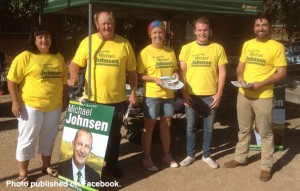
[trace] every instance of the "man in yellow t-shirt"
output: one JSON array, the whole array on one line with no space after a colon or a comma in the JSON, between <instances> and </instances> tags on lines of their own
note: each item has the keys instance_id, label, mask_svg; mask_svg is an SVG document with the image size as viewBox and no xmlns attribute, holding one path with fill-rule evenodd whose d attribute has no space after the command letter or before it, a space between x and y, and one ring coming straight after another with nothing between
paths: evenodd
<instances>
[{"instance_id":1,"label":"man in yellow t-shirt","mask_svg":"<svg viewBox=\"0 0 300 191\"><path fill-rule=\"evenodd\" d=\"M127 97L126 92L126 72L128 75L128 81L131 87L131 93L129 96L129 102L135 105L137 104L136 89L137 84L136 63L135 56L131 46L128 40L114 33L115 24L115 20L112 12L97 12L94 16L94 21L97 28L98 32L92 35L92 48L91 52L92 56L91 61L91 79L90 84L85 84L84 96L91 101L101 104L109 105L115 107L115 111L111 129L105 158L107 170L116 178L122 177L122 173L118 167L119 146L121 138L120 129L122 125L122 119L126 104ZM69 67L70 77L67 84L72 87L76 87L78 80L78 72L80 67L85 67L88 59L88 38L85 38L80 44L78 49ZM89 67L87 67L86 78L86 83L87 83ZM91 91L88 95L88 87L90 86Z\"/></svg>"},{"instance_id":2,"label":"man in yellow t-shirt","mask_svg":"<svg viewBox=\"0 0 300 191\"><path fill-rule=\"evenodd\" d=\"M251 138L252 127L255 117L255 123L261 138L261 164L260 181L267 181L271 179L271 171L273 164L274 140L274 136L272 130L272 112L274 107L273 92L274 84L285 78L286 74L286 65L285 50L283 45L271 39L271 24L269 19L265 15L260 15L255 19L254 30L256 38L245 42L243 46L239 64L236 70L237 72L238 81L242 83L248 82L253 84L253 86L249 88L239 88L239 91L237 99L237 114L239 126L239 131L238 135L239 141L236 146L235 155L234 159L224 164L226 168L233 168L246 162Z\"/></svg>"},{"instance_id":3,"label":"man in yellow t-shirt","mask_svg":"<svg viewBox=\"0 0 300 191\"><path fill-rule=\"evenodd\" d=\"M188 166L195 161L196 124L196 118L201 110L203 117L203 126L204 130L203 137L203 155L202 160L212 168L218 168L218 164L210 158L211 152L213 126L216 110L220 103L225 82L227 58L224 49L221 45L211 41L209 38L212 34L209 21L208 19L202 17L194 21L194 33L197 40L187 44L182 47L179 57L180 63L180 73L181 79L186 83L182 91L184 101L187 125L187 143L186 147L187 151L187 156L184 160L180 162L180 166Z\"/></svg>"}]
</instances>

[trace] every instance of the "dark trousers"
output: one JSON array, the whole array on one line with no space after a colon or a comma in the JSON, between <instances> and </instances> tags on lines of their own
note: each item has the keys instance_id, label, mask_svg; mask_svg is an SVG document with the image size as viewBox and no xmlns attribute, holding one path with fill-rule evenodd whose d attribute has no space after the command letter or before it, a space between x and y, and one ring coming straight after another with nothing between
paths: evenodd
<instances>
[{"instance_id":1,"label":"dark trousers","mask_svg":"<svg viewBox=\"0 0 300 191\"><path fill-rule=\"evenodd\" d=\"M120 143L121 139L121 135L120 131L122 126L123 120L123 115L125 111L126 105L127 107L127 102L125 101L123 102L122 102L114 104L107 104L107 105L115 107L114 115L113 116L111 128L109 136L107 148L105 157L106 165L107 167L111 167L116 166L118 162L119 152Z\"/></svg>"}]
</instances>

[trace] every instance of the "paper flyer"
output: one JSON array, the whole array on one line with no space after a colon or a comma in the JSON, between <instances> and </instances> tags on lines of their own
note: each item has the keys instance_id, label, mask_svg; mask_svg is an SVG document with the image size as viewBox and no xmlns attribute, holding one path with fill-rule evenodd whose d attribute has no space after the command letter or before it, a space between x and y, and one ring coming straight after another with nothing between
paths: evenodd
<instances>
[{"instance_id":1,"label":"paper flyer","mask_svg":"<svg viewBox=\"0 0 300 191\"><path fill-rule=\"evenodd\" d=\"M165 88L175 90L181 89L184 85L179 79L172 76L164 76L159 78L162 82L162 86Z\"/></svg>"}]
</instances>

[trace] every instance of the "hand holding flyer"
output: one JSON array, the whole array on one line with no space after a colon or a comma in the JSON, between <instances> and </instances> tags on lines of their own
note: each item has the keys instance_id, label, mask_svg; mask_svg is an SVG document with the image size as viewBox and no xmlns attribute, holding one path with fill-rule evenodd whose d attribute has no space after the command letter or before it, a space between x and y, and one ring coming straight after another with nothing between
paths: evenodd
<instances>
[{"instance_id":1,"label":"hand holding flyer","mask_svg":"<svg viewBox=\"0 0 300 191\"><path fill-rule=\"evenodd\" d=\"M232 84L237 87L242 88L249 88L253 87L254 84L252 83L243 82L235 81L231 81Z\"/></svg>"},{"instance_id":2,"label":"hand holding flyer","mask_svg":"<svg viewBox=\"0 0 300 191\"><path fill-rule=\"evenodd\" d=\"M172 76L162 76L164 77L160 77L160 80L162 81L162 85L164 88L173 89L171 90L181 89L184 85L179 79Z\"/></svg>"}]
</instances>

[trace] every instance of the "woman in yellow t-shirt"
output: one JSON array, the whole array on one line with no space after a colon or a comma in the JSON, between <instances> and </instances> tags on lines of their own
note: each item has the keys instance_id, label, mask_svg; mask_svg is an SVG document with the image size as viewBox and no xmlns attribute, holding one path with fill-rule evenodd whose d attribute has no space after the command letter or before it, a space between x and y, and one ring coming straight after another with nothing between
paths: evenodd
<instances>
[{"instance_id":1,"label":"woman in yellow t-shirt","mask_svg":"<svg viewBox=\"0 0 300 191\"><path fill-rule=\"evenodd\" d=\"M173 76L178 78L177 69L177 60L174 51L170 48L162 44L165 37L165 25L159 21L153 21L148 27L148 33L151 40L151 44L145 47L140 53L138 57L138 75L140 80L144 81L143 109L145 125L142 135L142 147L144 154L143 161L142 163L145 168L151 171L155 171L159 169L157 167L151 159L150 153L152 141L152 134L157 118L160 117L160 130L163 153L162 161L171 167L179 167L178 163L174 160L172 158L169 152L170 146L170 138L171 140L170 132L171 120L174 113L174 94L172 90L162 87L162 82L159 77L166 76Z\"/></svg>"},{"instance_id":2,"label":"woman in yellow t-shirt","mask_svg":"<svg viewBox=\"0 0 300 191\"><path fill-rule=\"evenodd\" d=\"M54 177L58 175L58 171L51 167L51 157L55 138L59 126L61 111L66 109L67 103L67 75L65 62L61 54L57 52L53 37L48 30L42 27L37 27L32 32L29 39L29 49L17 55L13 61L8 74L8 87L12 100L12 111L14 116L18 118L18 127L19 133L16 154L16 158L18 162L19 170L19 175L18 180L23 183L23 186L29 186L29 179L27 175L29 160L34 158L35 146L38 139L39 143L39 153L42 159L42 172Z\"/></svg>"}]
</instances>

